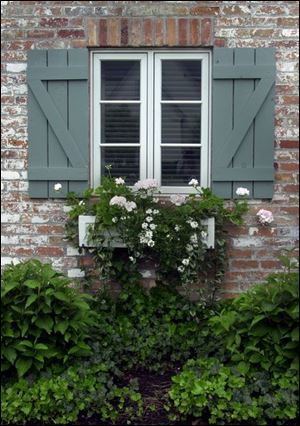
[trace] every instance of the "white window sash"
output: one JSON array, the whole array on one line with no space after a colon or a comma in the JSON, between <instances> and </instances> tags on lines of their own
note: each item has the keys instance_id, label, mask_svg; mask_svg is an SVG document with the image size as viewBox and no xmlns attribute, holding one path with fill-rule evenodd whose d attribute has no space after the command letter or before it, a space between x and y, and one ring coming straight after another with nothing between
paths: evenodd
<instances>
[{"instance_id":1,"label":"white window sash","mask_svg":"<svg viewBox=\"0 0 300 426\"><path fill-rule=\"evenodd\" d=\"M140 179L145 179L147 175L147 87L147 53L123 53L117 52L115 53L94 53L93 62L93 76L92 80L93 84L92 88L93 102L93 118L92 123L93 147L91 151L92 156L91 161L91 181L94 188L101 185L101 176L104 172L101 168L101 147L126 147L135 146L140 148L140 162L139 166L140 172ZM140 100L111 100L101 100L101 60L140 60ZM140 144L123 143L117 144L101 144L101 104L117 104L119 103L134 104L140 104Z\"/></svg>"}]
</instances>

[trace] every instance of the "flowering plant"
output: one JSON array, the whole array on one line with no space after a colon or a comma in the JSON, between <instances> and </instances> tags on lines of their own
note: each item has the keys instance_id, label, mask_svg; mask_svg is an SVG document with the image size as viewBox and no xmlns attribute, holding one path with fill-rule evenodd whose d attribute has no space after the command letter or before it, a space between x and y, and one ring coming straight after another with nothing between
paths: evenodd
<instances>
[{"instance_id":1,"label":"flowering plant","mask_svg":"<svg viewBox=\"0 0 300 426\"><path fill-rule=\"evenodd\" d=\"M267 225L273 222L274 220L274 218L272 212L268 210L260 209L257 213L257 218L260 224L265 225Z\"/></svg>"},{"instance_id":2,"label":"flowering plant","mask_svg":"<svg viewBox=\"0 0 300 426\"><path fill-rule=\"evenodd\" d=\"M247 203L245 199L235 200L231 208L225 208L223 199L215 196L208 188L200 188L197 179L191 180L189 184L194 188L194 193L187 195L173 195L169 198L157 198L158 184L155 179L147 179L136 183L133 188L126 187L124 179L118 178L105 177L101 186L96 189L93 194L91 189L85 192L84 200L80 201L71 195L69 200L72 208L69 214L68 233L69 237L77 237L74 225L78 216L86 214L96 216L95 224L90 231L90 239L97 243L97 247L87 248L95 256L101 271L102 276L117 278L119 282L126 281L133 277L138 277L138 265L140 261L150 259L155 262L158 279L165 283L175 285L188 285L199 282L208 284L213 294L221 281L225 268L226 250L224 225L227 220L237 224L242 224L242 216L247 210ZM206 244L207 230L201 221L211 217L215 217L215 249L209 249ZM113 236L117 234L126 246L125 253L116 255L119 249L113 248ZM98 198L92 198L95 194ZM117 275L118 270L121 274Z\"/></svg>"}]
</instances>

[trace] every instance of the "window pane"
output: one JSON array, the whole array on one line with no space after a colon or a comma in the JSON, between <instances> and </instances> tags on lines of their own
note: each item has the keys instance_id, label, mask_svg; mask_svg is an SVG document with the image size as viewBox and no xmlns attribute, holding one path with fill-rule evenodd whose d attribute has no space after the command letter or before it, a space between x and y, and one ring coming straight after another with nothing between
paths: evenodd
<instances>
[{"instance_id":1,"label":"window pane","mask_svg":"<svg viewBox=\"0 0 300 426\"><path fill-rule=\"evenodd\" d=\"M201 100L201 60L162 60L162 100Z\"/></svg>"},{"instance_id":2,"label":"window pane","mask_svg":"<svg viewBox=\"0 0 300 426\"><path fill-rule=\"evenodd\" d=\"M168 148L162 147L162 186L188 186L189 181L194 178L200 181L200 148L187 147L173 148Z\"/></svg>"},{"instance_id":3,"label":"window pane","mask_svg":"<svg viewBox=\"0 0 300 426\"><path fill-rule=\"evenodd\" d=\"M101 61L101 100L140 100L140 61L121 61Z\"/></svg>"},{"instance_id":4,"label":"window pane","mask_svg":"<svg viewBox=\"0 0 300 426\"><path fill-rule=\"evenodd\" d=\"M201 105L177 104L162 104L162 143L181 143L179 144L192 143L199 144L200 142L201 107Z\"/></svg>"},{"instance_id":5,"label":"window pane","mask_svg":"<svg viewBox=\"0 0 300 426\"><path fill-rule=\"evenodd\" d=\"M110 172L113 177L122 177L126 179L126 184L132 185L139 180L139 162L140 164L139 155L140 151L139 147L118 147L106 148L106 147L101 149L101 166L102 174L108 175L108 172L105 168L106 165L112 165Z\"/></svg>"},{"instance_id":6,"label":"window pane","mask_svg":"<svg viewBox=\"0 0 300 426\"><path fill-rule=\"evenodd\" d=\"M140 104L101 104L101 143L139 143L140 135Z\"/></svg>"}]
</instances>

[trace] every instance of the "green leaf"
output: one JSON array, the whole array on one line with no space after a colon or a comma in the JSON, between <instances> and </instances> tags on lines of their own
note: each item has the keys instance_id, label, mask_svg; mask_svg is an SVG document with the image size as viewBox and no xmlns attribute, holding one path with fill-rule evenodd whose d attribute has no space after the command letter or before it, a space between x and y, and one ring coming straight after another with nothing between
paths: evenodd
<instances>
[{"instance_id":1,"label":"green leaf","mask_svg":"<svg viewBox=\"0 0 300 426\"><path fill-rule=\"evenodd\" d=\"M293 329L290 335L291 335L292 342L293 341L299 341L299 327L297 327Z\"/></svg>"},{"instance_id":2,"label":"green leaf","mask_svg":"<svg viewBox=\"0 0 300 426\"><path fill-rule=\"evenodd\" d=\"M19 286L19 283L17 282L9 282L4 284L3 288L2 288L1 289L1 298L2 298L12 290ZM1 284L1 288L2 286Z\"/></svg>"},{"instance_id":3,"label":"green leaf","mask_svg":"<svg viewBox=\"0 0 300 426\"><path fill-rule=\"evenodd\" d=\"M263 319L267 318L264 316L266 315L259 315L255 317L252 322L250 326L250 329L257 323Z\"/></svg>"},{"instance_id":4,"label":"green leaf","mask_svg":"<svg viewBox=\"0 0 300 426\"><path fill-rule=\"evenodd\" d=\"M29 296L25 305L25 309L29 307L38 297L38 295L37 294L33 294Z\"/></svg>"},{"instance_id":5,"label":"green leaf","mask_svg":"<svg viewBox=\"0 0 300 426\"><path fill-rule=\"evenodd\" d=\"M23 340L14 345L15 348L22 351L26 350L26 347L32 348L33 346L32 342L31 342L28 340Z\"/></svg>"},{"instance_id":6,"label":"green leaf","mask_svg":"<svg viewBox=\"0 0 300 426\"><path fill-rule=\"evenodd\" d=\"M48 350L48 346L44 344L40 343L38 343L34 345L34 349L39 350Z\"/></svg>"},{"instance_id":7,"label":"green leaf","mask_svg":"<svg viewBox=\"0 0 300 426\"><path fill-rule=\"evenodd\" d=\"M23 376L30 368L33 362L31 358L19 358L16 363L16 367L18 375L19 378Z\"/></svg>"},{"instance_id":8,"label":"green leaf","mask_svg":"<svg viewBox=\"0 0 300 426\"><path fill-rule=\"evenodd\" d=\"M26 280L24 283L25 286L30 288L33 289L38 288L40 287L40 283L39 281L31 280Z\"/></svg>"},{"instance_id":9,"label":"green leaf","mask_svg":"<svg viewBox=\"0 0 300 426\"><path fill-rule=\"evenodd\" d=\"M63 336L69 325L69 322L67 321L61 321L61 322L55 325L55 328L54 326L55 331L59 331Z\"/></svg>"},{"instance_id":10,"label":"green leaf","mask_svg":"<svg viewBox=\"0 0 300 426\"><path fill-rule=\"evenodd\" d=\"M10 347L7 347L3 349L2 352L5 358L12 364L14 364L14 362L17 357L17 353L15 349Z\"/></svg>"},{"instance_id":11,"label":"green leaf","mask_svg":"<svg viewBox=\"0 0 300 426\"><path fill-rule=\"evenodd\" d=\"M70 303L70 297L68 297L65 293L61 292L57 292L53 294L54 297L59 300L62 301L69 303Z\"/></svg>"},{"instance_id":12,"label":"green leaf","mask_svg":"<svg viewBox=\"0 0 300 426\"><path fill-rule=\"evenodd\" d=\"M39 318L35 321L35 325L40 328L45 330L49 333L51 332L54 324L54 322L51 317L47 316L42 316L44 317Z\"/></svg>"},{"instance_id":13,"label":"green leaf","mask_svg":"<svg viewBox=\"0 0 300 426\"><path fill-rule=\"evenodd\" d=\"M243 361L240 361L237 366L237 368L240 373L244 375L246 375L249 370L249 364Z\"/></svg>"}]
</instances>

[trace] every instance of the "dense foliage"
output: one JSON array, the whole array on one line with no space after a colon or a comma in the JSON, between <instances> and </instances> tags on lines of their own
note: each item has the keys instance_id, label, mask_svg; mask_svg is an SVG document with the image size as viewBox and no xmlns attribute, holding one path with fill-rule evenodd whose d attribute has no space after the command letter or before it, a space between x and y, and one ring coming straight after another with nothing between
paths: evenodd
<instances>
[{"instance_id":1,"label":"dense foliage","mask_svg":"<svg viewBox=\"0 0 300 426\"><path fill-rule=\"evenodd\" d=\"M66 362L70 356L89 354L90 348L86 342L90 327L94 323L93 314L87 302L91 298L79 292L69 286L70 282L66 277L56 271L48 264L43 264L36 259L13 266L8 266L2 274L1 283L1 371L17 371L19 377L30 371L40 370L53 361Z\"/></svg>"},{"instance_id":2,"label":"dense foliage","mask_svg":"<svg viewBox=\"0 0 300 426\"><path fill-rule=\"evenodd\" d=\"M9 267L4 271L1 296L3 321L2 334L3 355L9 366L5 373L2 388L1 408L3 424L30 424L36 422L61 424L78 423L83 412L86 418L97 413L99 421L139 424L148 403L139 391L137 380L132 380L137 369L159 373L174 370L172 387L164 390L162 407L169 413L170 420L185 420L191 415L197 423L203 416L212 424L282 424L290 420L296 421L298 414L298 364L297 357L299 306L298 273L291 271L291 264L282 258L289 271L270 275L267 282L232 300L228 300L209 308L203 304L190 302L168 286L160 285L148 291L131 284L124 286L117 300L113 301L104 289L95 296L86 298L68 286L69 281L50 267L35 261ZM46 358L46 348L42 357L36 358L44 346L33 347L38 344L55 347L59 356ZM18 370L20 378L12 373L18 359L32 360L28 369ZM36 323L37 318L51 317L53 323L47 331L49 321ZM55 327L62 321L68 321L68 327L60 330ZM32 350L28 346L16 343L24 340L33 344ZM28 324L26 331L22 337L22 324ZM16 358L9 361L10 353L16 353ZM66 342L64 334L68 332L72 335ZM13 336L6 331L10 328L15 332ZM43 363L35 365L36 360L43 359ZM78 355L89 355L79 359Z\"/></svg>"},{"instance_id":3,"label":"dense foliage","mask_svg":"<svg viewBox=\"0 0 300 426\"><path fill-rule=\"evenodd\" d=\"M223 338L223 346L216 352L217 358L189 360L179 375L174 377L170 396L179 412L186 415L200 416L209 411L209 421L213 424L239 424L241 420L256 424L267 424L267 421L284 421L296 418L298 414L299 358L298 354L299 340L299 330L298 326L299 316L299 273L293 271L269 275L266 283L258 285L235 300L224 303L224 308L209 319L211 334Z\"/></svg>"},{"instance_id":4,"label":"dense foliage","mask_svg":"<svg viewBox=\"0 0 300 426\"><path fill-rule=\"evenodd\" d=\"M155 262L158 278L162 283L174 286L179 284L189 286L194 283L201 282L206 290L204 299L210 302L214 299L216 292L220 285L225 271L226 252L224 224L228 221L237 224L242 224L242 216L247 210L247 203L244 196L233 202L231 208L225 208L224 200L216 196L207 188L199 188L196 179L192 183L192 193L186 196L176 195L170 197L170 201L156 198L158 188L154 180L139 181L134 189L127 187L122 179L103 178L103 185L93 191L88 189L81 201L71 194L69 198L70 211L67 226L67 236L78 246L78 215L92 215L96 217L95 225L90 233L90 239L95 247L86 249L94 255L101 279L116 277L121 284L137 280L140 260L151 259ZM207 247L207 230L202 220L215 217L215 247L213 251ZM113 255L116 250L112 243L114 234L126 245L126 255L122 258Z\"/></svg>"}]
</instances>

